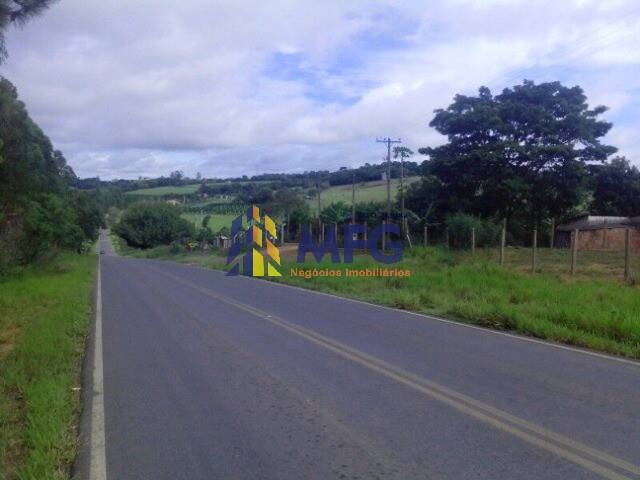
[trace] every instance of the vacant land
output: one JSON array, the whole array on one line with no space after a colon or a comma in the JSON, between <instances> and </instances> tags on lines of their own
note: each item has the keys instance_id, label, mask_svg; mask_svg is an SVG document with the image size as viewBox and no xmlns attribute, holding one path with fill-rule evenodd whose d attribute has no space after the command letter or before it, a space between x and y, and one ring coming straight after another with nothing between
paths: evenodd
<instances>
[{"instance_id":1,"label":"vacant land","mask_svg":"<svg viewBox=\"0 0 640 480\"><path fill-rule=\"evenodd\" d=\"M575 279L611 280L622 281L624 277L625 256L624 251L579 251L577 255L577 267ZM568 279L570 275L571 253L570 249L556 249L542 248L538 250L537 272L549 274ZM505 250L505 266L524 272L530 272L532 268L532 250L528 248L510 247ZM490 262L498 262L499 256L499 249L477 249L475 256ZM630 258L631 271L633 283L637 282L637 278L640 273L640 253L634 252ZM473 260L472 252L466 251L452 253L459 262Z\"/></svg>"},{"instance_id":2,"label":"vacant land","mask_svg":"<svg viewBox=\"0 0 640 480\"><path fill-rule=\"evenodd\" d=\"M201 185L199 184L194 184L178 186L166 186L144 189L130 191L125 194L129 195L133 195L153 197L160 197L170 195L188 195L196 193Z\"/></svg>"},{"instance_id":3,"label":"vacant land","mask_svg":"<svg viewBox=\"0 0 640 480\"><path fill-rule=\"evenodd\" d=\"M226 227L230 229L232 221L236 216L232 215L216 214L210 214L209 227L213 232L218 232L221 228ZM183 213L181 216L190 222L194 224L198 228L202 226L202 222L204 218L207 214L193 213Z\"/></svg>"},{"instance_id":4,"label":"vacant land","mask_svg":"<svg viewBox=\"0 0 640 480\"><path fill-rule=\"evenodd\" d=\"M386 191L387 185L386 181L374 181L356 184L356 202L386 201L387 195ZM331 187L321 192L321 205L324 207L334 202L341 201L350 204L352 200L352 184ZM399 179L391 179L391 190L392 200L395 200L399 187ZM405 179L405 186L418 181L421 177L409 177ZM310 206L317 207L317 199L309 199Z\"/></svg>"},{"instance_id":5,"label":"vacant land","mask_svg":"<svg viewBox=\"0 0 640 480\"><path fill-rule=\"evenodd\" d=\"M403 262L391 266L411 269L412 275L408 278L376 278L346 277L344 271L347 266L325 262L318 264L308 255L305 269L342 269L343 277L317 277L310 279L289 276L290 268L300 266L295 263L295 247L284 252L283 277L277 281L418 312L435 314L461 321L520 333L541 338L633 357L640 358L640 292L637 286L628 285L608 273L618 271L617 259L584 267L573 280L566 273L567 250L541 250L540 259L542 265L547 265L552 273L531 274L525 271L530 266L526 249L508 249L506 269L497 265L497 251L481 251L474 258L467 252L455 252L436 247L425 248L419 247L407 251ZM145 256L170 259L180 262L214 268L224 268L225 258L214 253L185 253L173 256L166 249L146 252ZM373 268L381 266L368 257L360 254L348 268Z\"/></svg>"},{"instance_id":6,"label":"vacant land","mask_svg":"<svg viewBox=\"0 0 640 480\"><path fill-rule=\"evenodd\" d=\"M91 294L96 268L96 255L64 254L47 266L29 267L19 274L0 282L0 417L0 479L66 479L76 452L76 426L79 410L79 375L92 306Z\"/></svg>"}]
</instances>

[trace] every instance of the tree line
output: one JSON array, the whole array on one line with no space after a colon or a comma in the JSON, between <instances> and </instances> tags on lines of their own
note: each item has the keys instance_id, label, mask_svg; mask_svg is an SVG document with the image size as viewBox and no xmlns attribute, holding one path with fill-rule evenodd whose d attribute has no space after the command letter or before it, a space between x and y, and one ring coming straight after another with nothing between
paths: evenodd
<instances>
[{"instance_id":1,"label":"tree line","mask_svg":"<svg viewBox=\"0 0 640 480\"><path fill-rule=\"evenodd\" d=\"M23 103L19 100L16 88L7 79L0 77L0 274L17 265L29 263L61 249L84 250L95 240L103 218L98 193L81 191L70 187L77 177L62 153L54 148L50 140L31 118Z\"/></svg>"}]
</instances>

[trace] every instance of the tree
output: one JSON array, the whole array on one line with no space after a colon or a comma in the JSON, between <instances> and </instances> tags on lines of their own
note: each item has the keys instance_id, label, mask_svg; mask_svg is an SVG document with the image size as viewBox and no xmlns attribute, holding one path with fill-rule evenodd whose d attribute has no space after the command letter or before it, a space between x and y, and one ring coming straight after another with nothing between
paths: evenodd
<instances>
[{"instance_id":1,"label":"tree","mask_svg":"<svg viewBox=\"0 0 640 480\"><path fill-rule=\"evenodd\" d=\"M593 166L593 194L592 213L599 215L630 216L640 215L640 170L636 167L631 165L625 157L615 157L609 164Z\"/></svg>"},{"instance_id":2,"label":"tree","mask_svg":"<svg viewBox=\"0 0 640 480\"><path fill-rule=\"evenodd\" d=\"M49 139L31 119L23 103L19 101L16 89L8 80L0 77L0 268L5 269L17 264L33 261L40 255L63 248L81 251L86 241L96 238L97 228L102 222L101 210L97 203L83 193L71 190L70 186L77 178L60 151L54 149Z\"/></svg>"},{"instance_id":3,"label":"tree","mask_svg":"<svg viewBox=\"0 0 640 480\"><path fill-rule=\"evenodd\" d=\"M0 63L6 58L7 54L5 43L5 38L4 33L9 26L13 24L22 25L32 18L40 14L57 0L0 0Z\"/></svg>"},{"instance_id":4,"label":"tree","mask_svg":"<svg viewBox=\"0 0 640 480\"><path fill-rule=\"evenodd\" d=\"M167 245L175 241L185 241L194 236L194 228L192 224L180 217L180 212L176 207L162 203L157 204L136 204L127 209L115 228L115 232L124 239L128 245L140 248L148 248L163 244Z\"/></svg>"},{"instance_id":5,"label":"tree","mask_svg":"<svg viewBox=\"0 0 640 480\"><path fill-rule=\"evenodd\" d=\"M180 170L175 170L177 171L172 171L170 174L170 183L174 185L179 185L184 177L184 173Z\"/></svg>"},{"instance_id":6,"label":"tree","mask_svg":"<svg viewBox=\"0 0 640 480\"><path fill-rule=\"evenodd\" d=\"M334 224L339 224L347 222L351 217L351 207L342 202L343 201L340 201L332 203L323 209L320 216L323 223L327 225Z\"/></svg>"},{"instance_id":7,"label":"tree","mask_svg":"<svg viewBox=\"0 0 640 480\"><path fill-rule=\"evenodd\" d=\"M448 144L434 148L424 148L419 150L430 157L425 166L425 174L435 176L442 184L439 200L441 218L448 212L460 211L485 217L519 217L531 225L543 219L563 216L584 201L587 185L588 165L594 162L603 162L617 149L601 143L600 139L610 130L612 124L597 119L607 109L603 105L589 110L586 97L580 87L566 87L557 82L536 84L526 79L521 85L505 89L495 98L487 87L480 88L478 96L456 95L452 104L446 109L437 109L430 125L448 138Z\"/></svg>"}]
</instances>

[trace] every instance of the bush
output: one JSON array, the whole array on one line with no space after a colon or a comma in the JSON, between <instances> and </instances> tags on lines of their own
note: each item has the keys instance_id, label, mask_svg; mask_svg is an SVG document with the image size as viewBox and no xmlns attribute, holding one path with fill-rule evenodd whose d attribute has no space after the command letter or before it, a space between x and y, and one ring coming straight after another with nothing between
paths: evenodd
<instances>
[{"instance_id":1,"label":"bush","mask_svg":"<svg viewBox=\"0 0 640 480\"><path fill-rule=\"evenodd\" d=\"M140 248L149 248L160 245L168 245L174 242L184 242L194 236L194 227L190 222L180 217L180 211L174 206L162 203L153 204L137 204L128 208L115 228L115 233L124 239L129 246Z\"/></svg>"},{"instance_id":2,"label":"bush","mask_svg":"<svg viewBox=\"0 0 640 480\"><path fill-rule=\"evenodd\" d=\"M447 217L446 224L449 230L450 244L453 248L463 249L464 248L470 248L471 244L471 236L472 228L475 228L476 234L476 246L481 247L488 247L495 246L499 240L501 231L501 227L495 223L462 213L457 213Z\"/></svg>"}]
</instances>

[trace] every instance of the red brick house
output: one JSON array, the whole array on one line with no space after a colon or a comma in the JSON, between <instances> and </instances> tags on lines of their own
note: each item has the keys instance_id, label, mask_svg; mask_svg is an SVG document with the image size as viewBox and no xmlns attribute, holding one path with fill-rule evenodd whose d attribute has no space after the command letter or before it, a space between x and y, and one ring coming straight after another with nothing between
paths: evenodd
<instances>
[{"instance_id":1,"label":"red brick house","mask_svg":"<svg viewBox=\"0 0 640 480\"><path fill-rule=\"evenodd\" d=\"M555 246L562 248L568 248L571 244L571 234L575 229L579 229L578 244L578 250L623 250L625 246L626 229L631 229L631 250L640 251L640 217L584 216L558 226L555 233Z\"/></svg>"}]
</instances>

